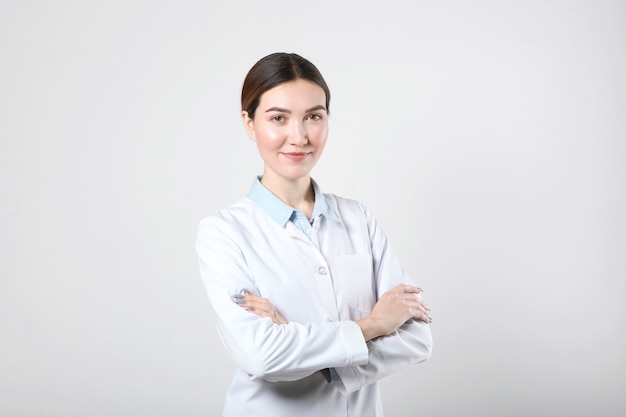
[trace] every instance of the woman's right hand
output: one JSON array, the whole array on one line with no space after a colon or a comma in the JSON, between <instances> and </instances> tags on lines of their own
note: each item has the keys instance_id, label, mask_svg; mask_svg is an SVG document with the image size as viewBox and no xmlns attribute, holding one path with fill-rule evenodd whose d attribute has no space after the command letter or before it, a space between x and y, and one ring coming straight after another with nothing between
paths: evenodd
<instances>
[{"instance_id":1,"label":"woman's right hand","mask_svg":"<svg viewBox=\"0 0 626 417\"><path fill-rule=\"evenodd\" d=\"M431 322L430 309L418 296L422 291L420 288L404 284L400 284L383 294L375 305L370 315L363 319L355 321L360 325L366 342L377 337L391 334L398 328L410 319L416 319L428 324Z\"/></svg>"},{"instance_id":2,"label":"woman's right hand","mask_svg":"<svg viewBox=\"0 0 626 417\"><path fill-rule=\"evenodd\" d=\"M286 324L288 323L271 303L269 299L261 297L257 295L244 290L241 294L233 295L233 301L241 307L258 316L271 318L275 324Z\"/></svg>"}]
</instances>

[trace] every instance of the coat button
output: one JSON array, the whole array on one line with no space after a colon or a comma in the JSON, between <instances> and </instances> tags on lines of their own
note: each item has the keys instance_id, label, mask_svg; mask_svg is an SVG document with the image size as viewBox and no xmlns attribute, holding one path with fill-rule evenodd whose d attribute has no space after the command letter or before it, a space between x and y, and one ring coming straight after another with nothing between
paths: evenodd
<instances>
[{"instance_id":1,"label":"coat button","mask_svg":"<svg viewBox=\"0 0 626 417\"><path fill-rule=\"evenodd\" d=\"M328 272L326 267L324 266L319 266L317 272L321 275L326 275L327 273Z\"/></svg>"}]
</instances>

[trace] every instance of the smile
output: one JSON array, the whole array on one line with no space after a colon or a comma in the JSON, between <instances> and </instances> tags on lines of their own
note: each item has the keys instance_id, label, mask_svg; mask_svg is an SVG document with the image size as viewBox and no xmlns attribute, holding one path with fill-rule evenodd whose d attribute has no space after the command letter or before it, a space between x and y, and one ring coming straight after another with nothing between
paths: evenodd
<instances>
[{"instance_id":1,"label":"smile","mask_svg":"<svg viewBox=\"0 0 626 417\"><path fill-rule=\"evenodd\" d=\"M293 152L291 153L283 153L282 155L286 158L292 161L301 161L305 159L306 157L310 155L310 153L300 152Z\"/></svg>"}]
</instances>

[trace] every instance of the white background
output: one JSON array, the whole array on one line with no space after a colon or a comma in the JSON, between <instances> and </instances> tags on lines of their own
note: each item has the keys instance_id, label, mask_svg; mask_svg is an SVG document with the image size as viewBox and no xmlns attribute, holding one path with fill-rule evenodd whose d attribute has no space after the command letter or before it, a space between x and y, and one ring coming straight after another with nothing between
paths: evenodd
<instances>
[{"instance_id":1,"label":"white background","mask_svg":"<svg viewBox=\"0 0 626 417\"><path fill-rule=\"evenodd\" d=\"M358 199L369 205L387 232L406 269L423 288L433 311L434 354L431 360L385 379L382 387L387 416L622 416L626 414L626 167L626 4L619 1L248 1L1 1L0 15L0 416L218 416L234 364L225 353L214 328L213 314L200 281L194 245L196 226L202 217L243 197L263 165L240 122L239 93L246 72L260 57L275 51L297 52L317 64L332 90L330 136L325 156L313 173L323 190Z\"/></svg>"}]
</instances>

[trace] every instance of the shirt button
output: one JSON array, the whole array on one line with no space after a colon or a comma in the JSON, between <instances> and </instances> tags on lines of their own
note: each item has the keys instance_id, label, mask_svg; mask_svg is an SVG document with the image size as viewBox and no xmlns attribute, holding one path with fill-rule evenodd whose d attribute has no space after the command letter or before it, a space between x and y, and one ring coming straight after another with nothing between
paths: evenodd
<instances>
[{"instance_id":1,"label":"shirt button","mask_svg":"<svg viewBox=\"0 0 626 417\"><path fill-rule=\"evenodd\" d=\"M327 273L327 268L325 266L321 266L317 268L319 269L317 270L320 275L326 275Z\"/></svg>"},{"instance_id":2,"label":"shirt button","mask_svg":"<svg viewBox=\"0 0 626 417\"><path fill-rule=\"evenodd\" d=\"M310 234L312 230L311 228L306 228L305 231L307 234Z\"/></svg>"}]
</instances>

